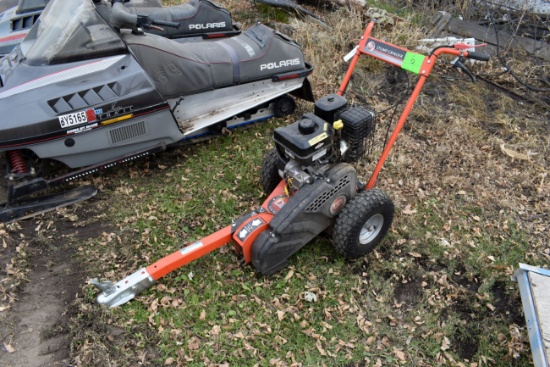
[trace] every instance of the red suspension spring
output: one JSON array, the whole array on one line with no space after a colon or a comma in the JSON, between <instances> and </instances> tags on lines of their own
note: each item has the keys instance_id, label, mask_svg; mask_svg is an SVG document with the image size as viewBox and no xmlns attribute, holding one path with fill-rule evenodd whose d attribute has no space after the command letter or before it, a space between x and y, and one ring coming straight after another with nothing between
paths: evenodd
<instances>
[{"instance_id":1,"label":"red suspension spring","mask_svg":"<svg viewBox=\"0 0 550 367\"><path fill-rule=\"evenodd\" d=\"M28 172L28 168L25 161L23 156L21 150L13 150L7 152L9 160L11 165L11 169L12 173L19 174L27 173Z\"/></svg>"}]
</instances>

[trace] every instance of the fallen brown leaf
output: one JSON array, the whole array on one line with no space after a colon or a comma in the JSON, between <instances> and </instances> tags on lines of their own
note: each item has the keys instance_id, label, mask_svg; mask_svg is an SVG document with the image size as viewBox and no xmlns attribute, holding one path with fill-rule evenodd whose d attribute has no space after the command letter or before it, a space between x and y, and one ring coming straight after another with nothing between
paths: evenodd
<instances>
[{"instance_id":1,"label":"fallen brown leaf","mask_svg":"<svg viewBox=\"0 0 550 367\"><path fill-rule=\"evenodd\" d=\"M511 157L514 158L522 160L528 160L529 158L529 156L515 151L511 149L507 148L506 148L505 144L501 144L500 147L502 152Z\"/></svg>"},{"instance_id":2,"label":"fallen brown leaf","mask_svg":"<svg viewBox=\"0 0 550 367\"><path fill-rule=\"evenodd\" d=\"M393 352L400 361L406 361L405 355L403 351L396 349L398 348L394 348Z\"/></svg>"},{"instance_id":3,"label":"fallen brown leaf","mask_svg":"<svg viewBox=\"0 0 550 367\"><path fill-rule=\"evenodd\" d=\"M4 343L4 347L8 353L14 353L15 351L15 349L9 344Z\"/></svg>"}]
</instances>

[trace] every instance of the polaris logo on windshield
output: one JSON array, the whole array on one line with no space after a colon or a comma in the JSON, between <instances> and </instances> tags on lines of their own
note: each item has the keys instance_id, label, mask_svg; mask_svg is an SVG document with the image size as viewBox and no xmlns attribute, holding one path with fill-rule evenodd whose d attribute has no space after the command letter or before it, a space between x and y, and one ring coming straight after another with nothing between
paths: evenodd
<instances>
[{"instance_id":1,"label":"polaris logo on windshield","mask_svg":"<svg viewBox=\"0 0 550 367\"><path fill-rule=\"evenodd\" d=\"M283 67L299 65L300 63L299 57L294 59L284 60L282 60L278 62L273 62L265 64L261 64L260 66L260 70L268 70L277 69Z\"/></svg>"},{"instance_id":2,"label":"polaris logo on windshield","mask_svg":"<svg viewBox=\"0 0 550 367\"><path fill-rule=\"evenodd\" d=\"M223 28L227 25L226 24L225 22L220 22L216 23L196 24L191 24L189 25L189 29L194 29L199 30L206 29Z\"/></svg>"}]
</instances>

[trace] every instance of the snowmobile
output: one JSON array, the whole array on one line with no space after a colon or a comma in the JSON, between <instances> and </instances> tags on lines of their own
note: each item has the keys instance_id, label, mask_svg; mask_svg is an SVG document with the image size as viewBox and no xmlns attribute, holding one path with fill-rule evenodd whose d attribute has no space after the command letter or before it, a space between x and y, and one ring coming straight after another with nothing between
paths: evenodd
<instances>
[{"instance_id":1,"label":"snowmobile","mask_svg":"<svg viewBox=\"0 0 550 367\"><path fill-rule=\"evenodd\" d=\"M129 13L118 0L114 3L109 25L98 12L91 0L52 0L23 42L0 62L0 151L6 151L8 198L0 212L0 222L15 220L30 211L49 210L89 198L95 194L95 187L83 187L49 196L35 197L37 193L101 170L164 150L168 147L197 140L247 124L277 116L282 117L294 112L295 103L293 96L313 101L311 87L307 79L313 69L305 60L300 46L284 35L258 23L237 36L223 39L182 42L143 32L142 28L175 24ZM42 173L39 163L47 159L58 161L75 171L48 180Z\"/></svg>"},{"instance_id":2,"label":"snowmobile","mask_svg":"<svg viewBox=\"0 0 550 367\"><path fill-rule=\"evenodd\" d=\"M240 34L240 25L232 22L231 13L208 0L191 0L184 4L167 7L163 7L159 0L125 0L124 4L128 11L134 14L147 15L157 20L172 21L181 25L177 28L150 29L149 32L170 38L196 37L209 38L216 38L232 36ZM0 14L0 55L5 55L18 45L28 33L50 0L19 0L18 4ZM97 10L106 20L110 20L111 2L106 0L94 0Z\"/></svg>"},{"instance_id":3,"label":"snowmobile","mask_svg":"<svg viewBox=\"0 0 550 367\"><path fill-rule=\"evenodd\" d=\"M0 4L0 56L4 55L10 52L13 48L17 46L26 35L44 8L47 4L48 0L3 0Z\"/></svg>"}]
</instances>

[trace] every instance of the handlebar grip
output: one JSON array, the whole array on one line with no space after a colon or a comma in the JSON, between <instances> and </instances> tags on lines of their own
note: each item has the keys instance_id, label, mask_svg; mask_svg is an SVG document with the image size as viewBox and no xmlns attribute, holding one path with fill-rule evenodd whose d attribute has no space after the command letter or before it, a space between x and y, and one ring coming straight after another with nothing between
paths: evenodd
<instances>
[{"instance_id":1,"label":"handlebar grip","mask_svg":"<svg viewBox=\"0 0 550 367\"><path fill-rule=\"evenodd\" d=\"M468 58L481 61L489 61L490 59L490 55L484 52L472 52L468 51Z\"/></svg>"},{"instance_id":2,"label":"handlebar grip","mask_svg":"<svg viewBox=\"0 0 550 367\"><path fill-rule=\"evenodd\" d=\"M170 27L174 28L179 29L180 23L167 21L159 20L152 20L152 24L155 25L161 26Z\"/></svg>"}]
</instances>

